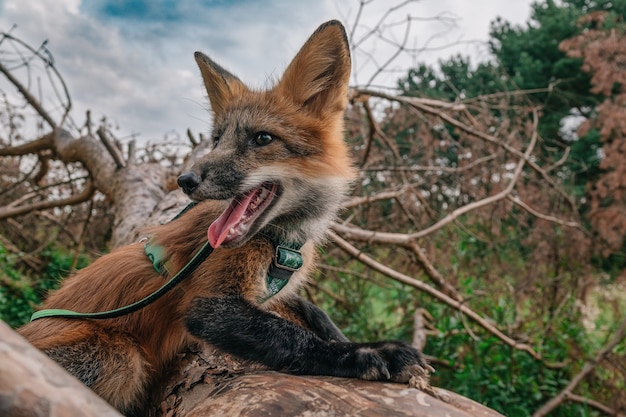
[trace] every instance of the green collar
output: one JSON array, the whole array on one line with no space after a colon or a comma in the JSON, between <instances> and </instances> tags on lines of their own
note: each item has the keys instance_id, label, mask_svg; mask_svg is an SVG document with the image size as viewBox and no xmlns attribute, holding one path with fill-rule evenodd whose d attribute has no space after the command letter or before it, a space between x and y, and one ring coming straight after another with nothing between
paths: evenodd
<instances>
[{"instance_id":1,"label":"green collar","mask_svg":"<svg viewBox=\"0 0 626 417\"><path fill-rule=\"evenodd\" d=\"M275 254L267 273L266 282L269 295L262 301L265 301L278 293L287 284L293 273L299 270L303 265L303 259L300 251L301 245L293 244L288 244L284 242L278 244L272 242L275 248Z\"/></svg>"},{"instance_id":2,"label":"green collar","mask_svg":"<svg viewBox=\"0 0 626 417\"><path fill-rule=\"evenodd\" d=\"M294 272L298 271L303 265L303 259L300 250L302 245L269 239L272 243L275 249L274 256L267 272L266 281L268 292L267 296L261 299L264 302L277 294L286 286ZM148 240L144 246L144 251L158 273L166 277L170 274L168 266L167 255L165 249L161 246L155 244L152 240Z\"/></svg>"}]
</instances>

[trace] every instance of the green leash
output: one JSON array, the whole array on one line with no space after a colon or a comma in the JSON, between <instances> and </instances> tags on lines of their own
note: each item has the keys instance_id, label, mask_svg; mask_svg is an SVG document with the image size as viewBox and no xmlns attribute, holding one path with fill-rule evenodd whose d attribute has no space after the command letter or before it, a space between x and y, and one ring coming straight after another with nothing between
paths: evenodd
<instances>
[{"instance_id":1,"label":"green leash","mask_svg":"<svg viewBox=\"0 0 626 417\"><path fill-rule=\"evenodd\" d=\"M136 302L126 306L102 312L82 313L64 309L47 309L36 312L31 316L31 322L45 317L69 318L108 319L115 318L135 312L154 302L172 289L191 274L200 264L206 260L214 250L207 241L188 263L164 285L151 294ZM293 273L303 267L303 259L299 250L302 245L284 243L284 242L277 243L270 238L275 248L275 255L273 261L268 270L266 281L269 295L260 301L264 302L277 294L288 282ZM163 275L164 260L166 255L163 247L155 245L148 241L144 246L144 250L148 258L152 263L156 271ZM171 221L176 219L198 203L192 202L176 216Z\"/></svg>"},{"instance_id":2,"label":"green leash","mask_svg":"<svg viewBox=\"0 0 626 417\"><path fill-rule=\"evenodd\" d=\"M207 241L202 247L186 265L164 285L151 294L140 300L132 304L112 310L102 312L86 313L81 313L70 310L58 309L48 309L35 312L31 317L31 321L46 317L69 318L108 319L119 317L139 310L155 301L173 288L186 278L213 252L213 249Z\"/></svg>"}]
</instances>

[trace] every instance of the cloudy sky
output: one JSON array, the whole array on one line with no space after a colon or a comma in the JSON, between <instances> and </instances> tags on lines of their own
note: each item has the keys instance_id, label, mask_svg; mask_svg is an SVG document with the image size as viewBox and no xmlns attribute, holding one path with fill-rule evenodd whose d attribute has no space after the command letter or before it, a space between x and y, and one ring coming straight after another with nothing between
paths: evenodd
<instances>
[{"instance_id":1,"label":"cloudy sky","mask_svg":"<svg viewBox=\"0 0 626 417\"><path fill-rule=\"evenodd\" d=\"M353 84L366 84L375 73L375 69L390 58L405 35L407 16L412 16L406 46L411 52L400 55L387 69L372 80L374 86L393 86L395 80L413 64L421 61L431 63L456 53L472 56L474 60L488 59L484 46L490 22L498 16L515 24L524 24L529 15L530 0L374 0L363 9L358 25L354 25L360 0L53 0L0 0L0 31L6 31L36 47L46 40L48 49L53 53L56 66L65 79L73 100L72 118L79 124L84 123L84 110L91 109L94 120L105 114L119 126L117 137L126 138L133 133L143 140L154 141L173 131L182 133L190 126L194 132L208 131L210 124L206 110L207 102L193 58L193 51L201 50L253 87L263 87L278 77L302 44L321 22L335 18L344 21L357 43L383 17L390 6L403 5L384 19L386 26L383 40L374 36L365 39L353 53L356 63Z\"/></svg>"}]
</instances>

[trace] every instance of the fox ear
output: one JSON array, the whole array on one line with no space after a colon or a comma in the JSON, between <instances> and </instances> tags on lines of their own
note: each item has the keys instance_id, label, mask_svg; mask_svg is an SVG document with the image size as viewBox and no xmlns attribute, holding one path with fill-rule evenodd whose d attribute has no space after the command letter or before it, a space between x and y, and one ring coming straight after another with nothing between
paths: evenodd
<instances>
[{"instance_id":1,"label":"fox ear","mask_svg":"<svg viewBox=\"0 0 626 417\"><path fill-rule=\"evenodd\" d=\"M247 87L235 76L217 64L201 52L195 52L194 56L200 70L208 95L211 106L214 113L224 113L229 101L235 96L243 91L247 90Z\"/></svg>"},{"instance_id":2,"label":"fox ear","mask_svg":"<svg viewBox=\"0 0 626 417\"><path fill-rule=\"evenodd\" d=\"M277 87L282 94L290 98L297 104L309 111L317 113L344 111L347 103L348 87L351 68L350 52L347 37L343 26L339 21L333 20L321 25L306 42L289 65Z\"/></svg>"}]
</instances>

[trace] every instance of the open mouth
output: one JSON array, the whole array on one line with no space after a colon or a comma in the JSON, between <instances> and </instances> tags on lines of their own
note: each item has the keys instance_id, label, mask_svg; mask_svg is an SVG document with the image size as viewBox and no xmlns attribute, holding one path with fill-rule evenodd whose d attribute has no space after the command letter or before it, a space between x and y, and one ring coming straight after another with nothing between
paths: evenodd
<instances>
[{"instance_id":1,"label":"open mouth","mask_svg":"<svg viewBox=\"0 0 626 417\"><path fill-rule=\"evenodd\" d=\"M209 242L214 249L225 243L230 243L238 240L247 235L254 223L265 210L269 207L276 196L279 188L277 183L266 182L255 188L248 191L241 195L235 196L229 206L210 226L208 230L208 238Z\"/></svg>"}]
</instances>

